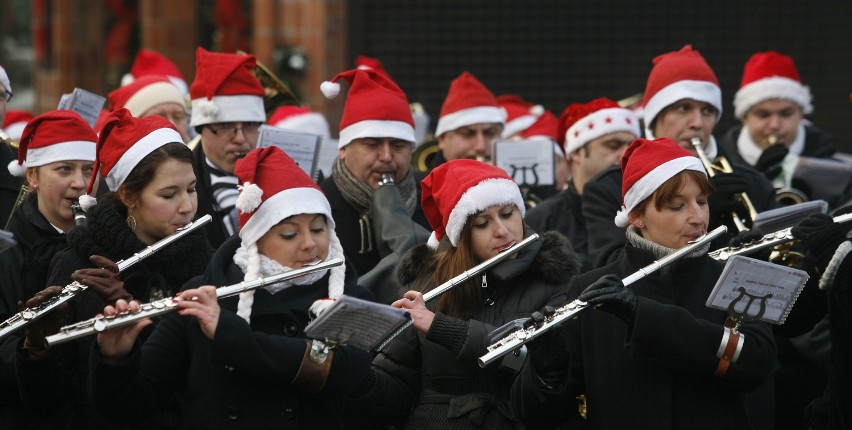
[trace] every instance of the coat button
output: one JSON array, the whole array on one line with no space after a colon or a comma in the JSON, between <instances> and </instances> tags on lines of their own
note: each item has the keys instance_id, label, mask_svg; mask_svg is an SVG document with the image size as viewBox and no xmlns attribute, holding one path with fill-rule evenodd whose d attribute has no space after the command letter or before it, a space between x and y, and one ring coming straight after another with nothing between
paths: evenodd
<instances>
[{"instance_id":1,"label":"coat button","mask_svg":"<svg viewBox=\"0 0 852 430\"><path fill-rule=\"evenodd\" d=\"M295 417L295 408L291 407L286 407L282 412L282 416L283 416L288 419L291 419Z\"/></svg>"},{"instance_id":2,"label":"coat button","mask_svg":"<svg viewBox=\"0 0 852 430\"><path fill-rule=\"evenodd\" d=\"M233 420L237 420L239 417L239 415L237 407L233 405L231 405L227 407L227 415L229 419Z\"/></svg>"},{"instance_id":3,"label":"coat button","mask_svg":"<svg viewBox=\"0 0 852 430\"><path fill-rule=\"evenodd\" d=\"M288 323L285 327L285 335L289 336L293 336L296 335L298 330L295 324L291 323Z\"/></svg>"}]
</instances>

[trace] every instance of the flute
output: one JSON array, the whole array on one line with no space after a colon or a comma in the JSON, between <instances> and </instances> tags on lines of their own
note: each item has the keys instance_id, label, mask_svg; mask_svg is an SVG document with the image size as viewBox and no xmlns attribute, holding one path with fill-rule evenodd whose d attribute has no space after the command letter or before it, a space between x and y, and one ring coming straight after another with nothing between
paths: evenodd
<instances>
[{"instance_id":1,"label":"flute","mask_svg":"<svg viewBox=\"0 0 852 430\"><path fill-rule=\"evenodd\" d=\"M58 333L45 337L49 347L134 323L141 320L158 316L177 310L177 304L180 298L169 297L141 305L138 313L122 312L114 315L97 317L70 325L62 327ZM335 258L279 274L217 288L216 293L218 299L232 297L244 292L254 290L269 285L288 280L343 264L343 258Z\"/></svg>"},{"instance_id":2,"label":"flute","mask_svg":"<svg viewBox=\"0 0 852 430\"><path fill-rule=\"evenodd\" d=\"M568 319L576 317L580 312L588 308L588 303L577 299L556 309L545 317L544 321L531 324L524 324L523 328L519 329L487 347L489 352L477 359L479 366L484 368L496 360L511 352L519 350L523 345L539 336ZM728 230L725 226L720 226L685 246L642 268L622 280L625 288L650 274L690 253L699 247L711 241Z\"/></svg>"},{"instance_id":3,"label":"flute","mask_svg":"<svg viewBox=\"0 0 852 430\"><path fill-rule=\"evenodd\" d=\"M727 247L718 249L710 252L709 256L715 260L725 261L732 256L737 255L749 255L761 250L795 240L792 234L792 226L778 231L766 234L759 239L750 242L744 243L736 247ZM833 221L838 224L852 221L852 212L834 217Z\"/></svg>"},{"instance_id":4,"label":"flute","mask_svg":"<svg viewBox=\"0 0 852 430\"><path fill-rule=\"evenodd\" d=\"M445 292L499 263L525 248L541 238L538 234L534 233L522 241L514 244L492 257L452 278L431 290L423 294L424 301L428 302L436 298ZM391 340L413 324L413 321L409 319L406 323L385 338L376 349L378 351L382 350Z\"/></svg>"},{"instance_id":5,"label":"flute","mask_svg":"<svg viewBox=\"0 0 852 430\"><path fill-rule=\"evenodd\" d=\"M27 308L15 314L0 324L0 339L38 319L88 289L84 284L74 281L64 287L58 295L44 301L34 308ZM178 229L175 233L135 253L131 256L116 263L120 272L155 253L161 249L212 220L212 215L206 215Z\"/></svg>"}]
</instances>

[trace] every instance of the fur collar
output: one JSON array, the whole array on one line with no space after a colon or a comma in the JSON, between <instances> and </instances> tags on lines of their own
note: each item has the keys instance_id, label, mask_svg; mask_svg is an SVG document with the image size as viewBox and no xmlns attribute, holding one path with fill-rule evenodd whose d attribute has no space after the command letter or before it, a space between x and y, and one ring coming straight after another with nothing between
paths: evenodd
<instances>
[{"instance_id":1,"label":"fur collar","mask_svg":"<svg viewBox=\"0 0 852 430\"><path fill-rule=\"evenodd\" d=\"M574 276L579 273L581 265L580 260L572 249L569 239L560 233L553 231L542 233L538 244L534 244L519 254L516 260L528 260L528 264L524 264L525 271L549 284L567 283ZM434 269L436 251L431 249L425 244L420 244L405 254L400 263L397 270L398 281L403 285L408 285L424 273L431 273ZM505 262L490 270L497 272ZM532 232L528 230L528 235Z\"/></svg>"}]
</instances>

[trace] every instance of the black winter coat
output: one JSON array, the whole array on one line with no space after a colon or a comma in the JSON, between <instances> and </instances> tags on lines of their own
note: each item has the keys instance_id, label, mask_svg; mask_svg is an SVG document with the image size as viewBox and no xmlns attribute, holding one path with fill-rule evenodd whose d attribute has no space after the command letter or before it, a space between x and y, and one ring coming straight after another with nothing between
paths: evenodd
<instances>
[{"instance_id":1,"label":"black winter coat","mask_svg":"<svg viewBox=\"0 0 852 430\"><path fill-rule=\"evenodd\" d=\"M740 394L754 389L770 377L775 348L769 325L761 322L743 324L740 328L745 342L737 362L731 364L725 376L720 378L713 376L719 360L716 356L723 335L726 312L705 307L705 303L725 265L705 255L694 258L683 258L669 266L670 271L658 271L629 286L639 294L639 304L632 330L619 318L603 311L588 308L576 319L565 323L564 331L570 362L566 381L555 389L549 389L540 382L528 360L513 390L513 401L531 428L550 428L577 412L575 396L585 393L587 401L587 429L747 429L751 427ZM622 279L655 260L652 253L627 245L622 258L605 267L578 276L571 282L569 298L576 298L584 289L604 275L615 274Z\"/></svg>"},{"instance_id":2,"label":"black winter coat","mask_svg":"<svg viewBox=\"0 0 852 430\"><path fill-rule=\"evenodd\" d=\"M574 251L581 260L581 273L592 269L588 253L587 240L587 231L582 212L582 196L577 193L572 182L567 189L543 201L536 206L528 210L524 218L525 222L534 230L538 232L556 231L564 235L569 239Z\"/></svg>"},{"instance_id":3,"label":"black winter coat","mask_svg":"<svg viewBox=\"0 0 852 430\"><path fill-rule=\"evenodd\" d=\"M415 429L467 429L494 428L509 429L522 427L509 404L509 391L516 373L497 364L481 370L476 361L492 342L488 333L507 322L528 316L546 305L557 306L565 304L568 281L577 273L578 261L565 237L553 232L544 234L543 240L520 252L515 259L503 261L486 273L488 296L494 305L481 304L467 321L437 313L427 336L411 329L399 336L374 360L370 376L347 407L354 428L383 428L394 426ZM407 255L400 270L406 283L413 281L431 250L423 244Z\"/></svg>"},{"instance_id":4,"label":"black winter coat","mask_svg":"<svg viewBox=\"0 0 852 430\"><path fill-rule=\"evenodd\" d=\"M91 354L93 401L100 412L118 422L143 418L158 398L179 392L185 401L182 427L204 429L341 428L342 399L366 375L371 355L354 347L334 348L328 381L317 395L300 391L290 385L300 367L306 348L304 329L309 321L308 308L316 300L327 296L328 274L314 284L290 287L273 295L261 288L255 292L250 324L235 314L239 297L220 300L221 310L214 340L210 340L204 335L195 319L171 313L163 317L150 337L141 347L137 346L123 364L115 366L104 363L96 351ZM240 237L234 236L225 242L214 256L205 274L188 282L184 289L210 284L222 286L240 283L245 275L233 261L233 256L240 243ZM370 298L368 293L356 286L354 272L347 270L345 294Z\"/></svg>"},{"instance_id":5,"label":"black winter coat","mask_svg":"<svg viewBox=\"0 0 852 430\"><path fill-rule=\"evenodd\" d=\"M206 162L206 155L204 154L201 142L193 149L193 169L197 179L196 188L198 199L197 211L195 220L208 214L212 216L211 222L205 225L204 229L208 241L214 250L218 248L230 236L223 222L225 214L216 211L214 208L215 199L212 194L210 176Z\"/></svg>"}]
</instances>

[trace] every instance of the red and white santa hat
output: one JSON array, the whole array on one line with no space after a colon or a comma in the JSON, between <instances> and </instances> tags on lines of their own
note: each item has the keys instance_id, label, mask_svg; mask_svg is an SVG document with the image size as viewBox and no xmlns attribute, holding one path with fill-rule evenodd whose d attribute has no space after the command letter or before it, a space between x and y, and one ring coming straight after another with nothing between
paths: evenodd
<instances>
[{"instance_id":1,"label":"red and white santa hat","mask_svg":"<svg viewBox=\"0 0 852 430\"><path fill-rule=\"evenodd\" d=\"M497 103L505 111L505 125L501 137L505 139L522 133L531 126L544 114L545 110L543 106L531 103L516 95L508 94L496 98Z\"/></svg>"},{"instance_id":2,"label":"red and white santa hat","mask_svg":"<svg viewBox=\"0 0 852 430\"><path fill-rule=\"evenodd\" d=\"M125 86L142 77L151 75L164 76L175 85L184 97L188 92L188 88L187 83L177 66L170 60L158 52L143 48L138 51L129 73L122 77L121 85Z\"/></svg>"},{"instance_id":3,"label":"red and white santa hat","mask_svg":"<svg viewBox=\"0 0 852 430\"><path fill-rule=\"evenodd\" d=\"M803 85L793 59L789 56L781 54L775 51L756 52L745 65L741 85L734 98L735 116L742 119L753 106L764 101L772 99L782 99L791 101L800 106L804 114L809 114L813 112L812 96L808 87Z\"/></svg>"},{"instance_id":4,"label":"red and white santa hat","mask_svg":"<svg viewBox=\"0 0 852 430\"><path fill-rule=\"evenodd\" d=\"M192 112L190 126L195 127L212 123L235 122L253 122L262 123L266 121L263 99L265 90L253 73L256 63L255 56L210 52L200 47L196 50L196 77L190 88L191 106Z\"/></svg>"},{"instance_id":5,"label":"red and white santa hat","mask_svg":"<svg viewBox=\"0 0 852 430\"><path fill-rule=\"evenodd\" d=\"M8 165L9 172L15 176L23 176L27 167L36 167L59 161L73 160L94 161L96 144L98 138L93 129L75 112L67 110L54 110L41 115L28 122L24 129L19 142L18 153L18 159L11 161Z\"/></svg>"},{"instance_id":6,"label":"red and white santa hat","mask_svg":"<svg viewBox=\"0 0 852 430\"><path fill-rule=\"evenodd\" d=\"M505 123L506 114L500 107L492 92L488 89L470 73L466 71L451 82L448 94L442 105L435 135L440 136L446 132L470 125L481 123Z\"/></svg>"},{"instance_id":7,"label":"red and white santa hat","mask_svg":"<svg viewBox=\"0 0 852 430\"><path fill-rule=\"evenodd\" d=\"M183 143L182 138L171 122L160 116L150 116L139 118L133 117L127 109L122 108L112 112L106 118L97 143L97 155L94 166L94 171L85 195L80 197L80 203L85 211L97 203L95 197L100 177L104 179L110 191L116 192L133 170L147 155L164 145L171 143Z\"/></svg>"},{"instance_id":8,"label":"red and white santa hat","mask_svg":"<svg viewBox=\"0 0 852 430\"><path fill-rule=\"evenodd\" d=\"M669 52L656 57L653 61L654 65L648 78L642 105L647 137L653 138L651 127L657 115L668 106L680 100L688 98L707 103L718 109L717 120L721 117L722 111L721 89L717 77L706 61L698 51L692 49L692 45L686 45L678 51Z\"/></svg>"},{"instance_id":9,"label":"red and white santa hat","mask_svg":"<svg viewBox=\"0 0 852 430\"><path fill-rule=\"evenodd\" d=\"M630 211L650 196L662 185L667 181L684 170L692 170L700 172L706 175L706 171L700 160L669 138L661 138L653 140L638 138L629 145L621 160L623 176L622 187L623 204L615 218L615 225L626 228Z\"/></svg>"},{"instance_id":10,"label":"red and white santa hat","mask_svg":"<svg viewBox=\"0 0 852 430\"><path fill-rule=\"evenodd\" d=\"M349 82L350 86L341 121L338 148L343 148L357 138L394 138L415 143L414 122L406 95L388 76L371 69L355 69L337 74L334 78L321 84L321 91L327 99L334 99L340 92L339 79Z\"/></svg>"},{"instance_id":11,"label":"red and white santa hat","mask_svg":"<svg viewBox=\"0 0 852 430\"><path fill-rule=\"evenodd\" d=\"M366 70L373 70L380 74L384 75L391 80L390 76L382 64L381 61L375 58L363 55L357 55L355 63L357 69Z\"/></svg>"},{"instance_id":12,"label":"red and white santa hat","mask_svg":"<svg viewBox=\"0 0 852 430\"><path fill-rule=\"evenodd\" d=\"M24 129L28 122L35 118L34 114L28 111L20 110L6 110L6 116L2 125L2 129L11 140L19 142Z\"/></svg>"},{"instance_id":13,"label":"red and white santa hat","mask_svg":"<svg viewBox=\"0 0 852 430\"><path fill-rule=\"evenodd\" d=\"M295 106L290 105L278 107L269 118L268 124L284 129L318 135L324 139L330 139L331 136L329 123L322 114L313 111L307 107Z\"/></svg>"},{"instance_id":14,"label":"red and white santa hat","mask_svg":"<svg viewBox=\"0 0 852 430\"><path fill-rule=\"evenodd\" d=\"M465 159L449 160L433 169L421 183L422 189L421 204L425 215L433 231L428 241L429 246L436 250L443 237L447 237L452 246L456 247L463 229L469 217L493 206L509 204L515 204L523 217L525 213L524 202L518 187L511 177L501 168L475 160Z\"/></svg>"},{"instance_id":15,"label":"red and white santa hat","mask_svg":"<svg viewBox=\"0 0 852 430\"><path fill-rule=\"evenodd\" d=\"M256 279L260 276L259 256L256 242L274 226L288 217L303 214L321 214L325 216L330 236L329 258L343 257L342 247L334 229L335 225L328 200L313 180L287 155L276 146L254 149L236 163L235 174L241 184L236 206L239 211L240 238L248 253L248 265L244 280L248 281ZM328 300L319 300L312 305L310 310L319 316L337 298L344 293L345 265L332 267L329 282ZM254 291L241 293L237 313L248 321L250 317Z\"/></svg>"},{"instance_id":16,"label":"red and white santa hat","mask_svg":"<svg viewBox=\"0 0 852 430\"><path fill-rule=\"evenodd\" d=\"M110 111L122 108L128 109L133 116L140 117L146 112L155 106L166 103L175 103L185 108L185 100L180 91L169 79L161 75L148 75L139 78L128 84L113 91L108 94L109 107Z\"/></svg>"},{"instance_id":17,"label":"red and white santa hat","mask_svg":"<svg viewBox=\"0 0 852 430\"><path fill-rule=\"evenodd\" d=\"M566 131L565 136L565 153L569 154L582 147L591 141L607 134L618 132L627 132L633 134L634 138L641 135L638 116L630 110L620 107L617 102L606 98L598 98L584 104L574 103L567 107L561 116Z\"/></svg>"}]
</instances>

